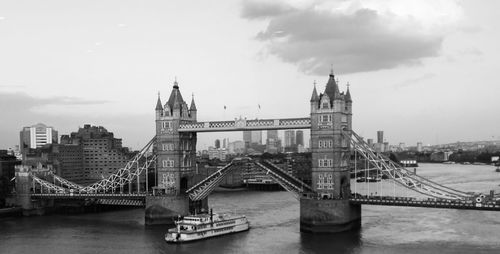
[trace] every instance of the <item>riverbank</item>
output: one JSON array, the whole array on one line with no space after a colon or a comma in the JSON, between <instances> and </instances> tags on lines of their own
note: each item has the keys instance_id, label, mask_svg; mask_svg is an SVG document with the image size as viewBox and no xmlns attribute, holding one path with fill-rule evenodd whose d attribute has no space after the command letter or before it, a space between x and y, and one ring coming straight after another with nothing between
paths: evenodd
<instances>
[{"instance_id":1,"label":"riverbank","mask_svg":"<svg viewBox=\"0 0 500 254\"><path fill-rule=\"evenodd\" d=\"M9 217L13 217L22 216L22 208L20 207L11 207L7 208L0 208L0 218Z\"/></svg>"}]
</instances>

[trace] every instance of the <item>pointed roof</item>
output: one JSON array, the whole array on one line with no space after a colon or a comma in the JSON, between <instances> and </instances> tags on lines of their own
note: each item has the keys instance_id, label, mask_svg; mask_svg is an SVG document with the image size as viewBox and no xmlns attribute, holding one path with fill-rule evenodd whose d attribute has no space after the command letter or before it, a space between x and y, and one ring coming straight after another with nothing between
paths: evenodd
<instances>
[{"instance_id":1,"label":"pointed roof","mask_svg":"<svg viewBox=\"0 0 500 254\"><path fill-rule=\"evenodd\" d=\"M329 79L326 86L324 94L328 94L329 98L333 100L333 99L340 98L340 94L337 82L335 81L335 77L332 69L332 71L329 76Z\"/></svg>"},{"instance_id":2,"label":"pointed roof","mask_svg":"<svg viewBox=\"0 0 500 254\"><path fill-rule=\"evenodd\" d=\"M317 101L319 100L319 96L318 96L316 88L316 82L314 82L314 87L310 101L312 102Z\"/></svg>"},{"instance_id":3,"label":"pointed roof","mask_svg":"<svg viewBox=\"0 0 500 254\"><path fill-rule=\"evenodd\" d=\"M184 101L181 94L179 90L179 87L177 81L175 81L173 87L172 91L168 100L167 103L169 107L174 109L179 108L181 108L181 105Z\"/></svg>"},{"instance_id":4,"label":"pointed roof","mask_svg":"<svg viewBox=\"0 0 500 254\"><path fill-rule=\"evenodd\" d=\"M193 94L191 103L190 107L190 111L196 111L197 110L194 100L194 96Z\"/></svg>"},{"instance_id":5,"label":"pointed roof","mask_svg":"<svg viewBox=\"0 0 500 254\"><path fill-rule=\"evenodd\" d=\"M160 98L160 94L158 91L158 97L156 106L155 110L163 110L162 104Z\"/></svg>"},{"instance_id":6,"label":"pointed roof","mask_svg":"<svg viewBox=\"0 0 500 254\"><path fill-rule=\"evenodd\" d=\"M349 83L347 83L347 91L345 97L345 101L348 102L352 102L351 96L349 88Z\"/></svg>"}]
</instances>

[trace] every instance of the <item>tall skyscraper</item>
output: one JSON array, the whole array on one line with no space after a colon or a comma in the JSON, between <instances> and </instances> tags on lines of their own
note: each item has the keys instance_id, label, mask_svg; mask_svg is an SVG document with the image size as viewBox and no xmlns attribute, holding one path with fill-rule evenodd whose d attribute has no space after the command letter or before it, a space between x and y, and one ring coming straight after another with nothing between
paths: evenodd
<instances>
[{"instance_id":1,"label":"tall skyscraper","mask_svg":"<svg viewBox=\"0 0 500 254\"><path fill-rule=\"evenodd\" d=\"M383 138L384 132L382 131L377 131L377 143L383 144L384 142Z\"/></svg>"},{"instance_id":2,"label":"tall skyscraper","mask_svg":"<svg viewBox=\"0 0 500 254\"><path fill-rule=\"evenodd\" d=\"M43 123L39 123L32 126L24 127L20 133L20 147L23 157L24 160L29 149L34 149L39 148L47 144L58 143L58 132L51 127L47 126Z\"/></svg>"},{"instance_id":3,"label":"tall skyscraper","mask_svg":"<svg viewBox=\"0 0 500 254\"><path fill-rule=\"evenodd\" d=\"M297 130L296 133L296 139L295 141L296 145L300 145L304 146L304 140L303 131L301 130Z\"/></svg>"},{"instance_id":4,"label":"tall skyscraper","mask_svg":"<svg viewBox=\"0 0 500 254\"><path fill-rule=\"evenodd\" d=\"M215 141L215 148L218 149L220 148L220 141L221 140L217 139Z\"/></svg>"},{"instance_id":5,"label":"tall skyscraper","mask_svg":"<svg viewBox=\"0 0 500 254\"><path fill-rule=\"evenodd\" d=\"M277 140L278 138L278 130L267 130L267 139L272 139Z\"/></svg>"},{"instance_id":6,"label":"tall skyscraper","mask_svg":"<svg viewBox=\"0 0 500 254\"><path fill-rule=\"evenodd\" d=\"M278 130L267 130L266 149L267 152L273 154L278 153L280 148L280 144L278 136Z\"/></svg>"},{"instance_id":7,"label":"tall skyscraper","mask_svg":"<svg viewBox=\"0 0 500 254\"><path fill-rule=\"evenodd\" d=\"M250 147L250 145L252 141L252 136L251 131L243 131L243 140L245 147L246 148Z\"/></svg>"},{"instance_id":8,"label":"tall skyscraper","mask_svg":"<svg viewBox=\"0 0 500 254\"><path fill-rule=\"evenodd\" d=\"M258 130L260 131L251 131L251 143L262 144L262 131Z\"/></svg>"},{"instance_id":9,"label":"tall skyscraper","mask_svg":"<svg viewBox=\"0 0 500 254\"><path fill-rule=\"evenodd\" d=\"M285 147L291 147L295 146L295 131L293 130L286 130L285 133Z\"/></svg>"}]
</instances>

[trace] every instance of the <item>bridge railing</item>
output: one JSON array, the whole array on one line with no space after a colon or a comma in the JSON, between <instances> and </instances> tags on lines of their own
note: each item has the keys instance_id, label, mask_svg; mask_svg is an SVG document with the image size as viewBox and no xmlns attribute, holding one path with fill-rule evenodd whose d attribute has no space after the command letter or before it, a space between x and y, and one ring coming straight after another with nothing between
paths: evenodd
<instances>
[{"instance_id":1,"label":"bridge railing","mask_svg":"<svg viewBox=\"0 0 500 254\"><path fill-rule=\"evenodd\" d=\"M266 160L259 162L256 161L255 164L265 171L279 184L286 190L294 194L294 196L298 199L305 193L312 193L314 192L312 188L298 179L292 176L283 170L269 161Z\"/></svg>"},{"instance_id":2,"label":"bridge railing","mask_svg":"<svg viewBox=\"0 0 500 254\"><path fill-rule=\"evenodd\" d=\"M139 176L146 170L156 161L156 155L150 155L149 152L155 142L156 138L153 138L122 168L121 168L109 176L93 184L87 186L83 186L72 182L65 179L52 173L46 174L51 177L54 183L50 183L50 182L37 176L36 170L30 173L33 185L33 191L37 192L37 186L39 190L44 190L48 193L98 193L112 192L113 193L119 189L121 193L123 188L127 183L129 186L129 191L130 193L132 188L131 184L135 181L137 181L137 190L140 191L140 185ZM58 182L61 186L56 185L55 182Z\"/></svg>"},{"instance_id":3,"label":"bridge railing","mask_svg":"<svg viewBox=\"0 0 500 254\"><path fill-rule=\"evenodd\" d=\"M311 124L311 120L309 116L305 118L296 118L274 119L254 119L250 120L244 119L236 119L232 121L222 121L200 122L182 122L179 127L179 132L199 132L222 131L233 131L248 130L271 129L301 129L310 128Z\"/></svg>"},{"instance_id":4,"label":"bridge railing","mask_svg":"<svg viewBox=\"0 0 500 254\"><path fill-rule=\"evenodd\" d=\"M232 171L234 165L232 161L222 168L218 170L186 191L189 196L191 200L196 201L201 200L205 198L215 189L228 173Z\"/></svg>"},{"instance_id":5,"label":"bridge railing","mask_svg":"<svg viewBox=\"0 0 500 254\"><path fill-rule=\"evenodd\" d=\"M405 168L398 165L391 161L390 159L383 155L374 151L362 138L352 131L351 132L343 131L344 137L350 140L351 144L357 153L361 154L368 162L379 170L383 174L387 176L398 184L421 194L431 197L437 198L457 200L468 200L474 198L473 194L468 193L453 189L424 178L414 174Z\"/></svg>"}]
</instances>

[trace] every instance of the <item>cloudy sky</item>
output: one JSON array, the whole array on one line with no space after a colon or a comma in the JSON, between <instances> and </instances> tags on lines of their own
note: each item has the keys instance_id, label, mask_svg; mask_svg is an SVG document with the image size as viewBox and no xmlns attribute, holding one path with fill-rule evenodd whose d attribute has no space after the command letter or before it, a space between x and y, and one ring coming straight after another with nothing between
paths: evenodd
<instances>
[{"instance_id":1,"label":"cloudy sky","mask_svg":"<svg viewBox=\"0 0 500 254\"><path fill-rule=\"evenodd\" d=\"M343 91L349 81L354 102L354 128L361 135L375 138L377 130L384 130L387 142L413 145L419 141L429 144L463 141L500 139L500 88L496 75L499 71L500 17L496 12L500 9L500 1L447 0L327 1L267 1L263 0L177 1L70 1L0 0L0 148L14 147L19 141L19 132L22 127L41 122L54 127L62 134L66 134L87 123L104 126L124 140L125 145L140 148L154 135L154 109L158 90L164 101L169 94L176 76L184 98L196 97L199 120L227 120L241 116L250 118L303 117L309 115L309 101L315 79L319 90L323 90L332 65ZM198 148L204 148L225 134L200 134ZM240 138L241 134L226 134L233 140Z\"/></svg>"}]
</instances>

